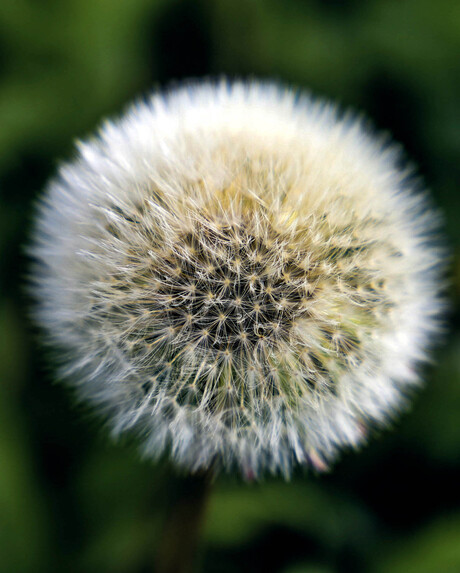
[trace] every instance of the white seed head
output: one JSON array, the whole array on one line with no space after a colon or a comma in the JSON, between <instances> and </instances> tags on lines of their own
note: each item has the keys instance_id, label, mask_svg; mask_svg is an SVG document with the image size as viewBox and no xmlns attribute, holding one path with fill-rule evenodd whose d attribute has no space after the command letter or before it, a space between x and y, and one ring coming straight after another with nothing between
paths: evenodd
<instances>
[{"instance_id":1,"label":"white seed head","mask_svg":"<svg viewBox=\"0 0 460 573\"><path fill-rule=\"evenodd\" d=\"M62 167L41 202L32 250L34 255L33 288L38 301L36 313L51 345L59 350L63 377L105 416L114 436L136 433L147 457L155 458L167 451L178 465L192 471L208 467L240 470L248 478L268 470L288 475L295 464L307 464L323 470L341 447L362 443L369 425L383 423L404 403L404 395L417 381L416 365L423 359L439 313L439 253L430 236L437 223L401 162L399 149L369 134L358 119L339 115L333 107L267 83L193 84L133 106L121 120L105 123L95 138L79 144L78 158Z\"/></svg>"}]
</instances>

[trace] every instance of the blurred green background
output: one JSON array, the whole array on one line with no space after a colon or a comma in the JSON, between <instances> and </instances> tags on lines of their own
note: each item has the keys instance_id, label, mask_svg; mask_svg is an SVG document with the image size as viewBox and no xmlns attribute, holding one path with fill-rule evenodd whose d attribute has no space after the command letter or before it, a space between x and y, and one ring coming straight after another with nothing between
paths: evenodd
<instances>
[{"instance_id":1,"label":"blurred green background","mask_svg":"<svg viewBox=\"0 0 460 573\"><path fill-rule=\"evenodd\" d=\"M460 367L459 297L460 199L460 2L453 0L284 0L145 1L141 0L2 0L0 10L0 241L1 248L0 355L0 571L11 573L86 572L140 573L151 571L174 481L167 466L142 463L129 449L109 444L87 413L76 407L65 388L52 383L53 375L27 317L29 302L23 288L28 263L24 253L35 200L60 161L72 157L74 139L89 134L102 118L121 111L133 97L182 78L222 74L274 78L306 88L368 113L380 129L391 131L417 162L437 205L444 211L446 233L452 254L450 295L453 301L444 343L434 352L435 362L425 370L426 388L416 396L410 413L358 453L346 453L329 474L320 477L298 471L289 484L273 478L249 486L227 476L217 482L209 510L200 562L204 572L363 573L459 573L460 567Z\"/></svg>"}]
</instances>

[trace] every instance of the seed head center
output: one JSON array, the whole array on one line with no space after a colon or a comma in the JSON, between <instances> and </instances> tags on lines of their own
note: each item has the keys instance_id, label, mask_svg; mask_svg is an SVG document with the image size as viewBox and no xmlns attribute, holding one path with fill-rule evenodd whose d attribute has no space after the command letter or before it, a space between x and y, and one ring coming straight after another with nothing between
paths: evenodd
<instances>
[{"instance_id":1,"label":"seed head center","mask_svg":"<svg viewBox=\"0 0 460 573\"><path fill-rule=\"evenodd\" d=\"M250 231L250 225L239 224L234 226L209 226L192 230L177 237L176 248L168 253L167 264L155 273L157 303L156 318L160 325L172 325L179 345L195 344L195 349L205 348L207 352L218 356L228 352L234 356L260 347L261 341L268 341L274 349L283 335L287 336L298 318L305 313L305 301L309 296L304 285L308 285L307 271L300 266L307 254L283 248L284 242L273 229L268 228L262 236ZM173 269L169 274L164 269Z\"/></svg>"}]
</instances>

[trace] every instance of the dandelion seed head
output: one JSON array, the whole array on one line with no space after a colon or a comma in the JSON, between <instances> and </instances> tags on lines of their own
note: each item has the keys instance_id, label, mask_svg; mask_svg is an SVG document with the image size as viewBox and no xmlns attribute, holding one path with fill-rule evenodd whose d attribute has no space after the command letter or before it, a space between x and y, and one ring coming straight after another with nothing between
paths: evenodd
<instances>
[{"instance_id":1,"label":"dandelion seed head","mask_svg":"<svg viewBox=\"0 0 460 573\"><path fill-rule=\"evenodd\" d=\"M77 159L62 166L40 205L32 252L36 260L32 285L38 302L36 313L51 345L61 351L61 373L82 399L91 402L105 417L115 437L135 432L145 456L155 459L167 451L178 465L192 471L207 467L237 469L246 477L270 471L288 476L296 463L324 469L342 447L362 444L368 425L385 423L404 403L404 395L418 381L417 366L423 359L439 313L439 253L431 237L437 222L402 163L397 148L369 134L357 118L339 115L333 107L267 83L193 84L133 106L122 119L106 123L95 138L79 144Z\"/></svg>"}]
</instances>

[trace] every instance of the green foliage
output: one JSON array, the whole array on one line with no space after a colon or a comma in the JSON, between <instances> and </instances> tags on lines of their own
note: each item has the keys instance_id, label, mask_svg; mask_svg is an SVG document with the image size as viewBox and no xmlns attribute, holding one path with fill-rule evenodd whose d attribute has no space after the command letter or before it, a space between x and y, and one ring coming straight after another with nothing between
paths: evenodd
<instances>
[{"instance_id":1,"label":"green foliage","mask_svg":"<svg viewBox=\"0 0 460 573\"><path fill-rule=\"evenodd\" d=\"M298 473L290 484L271 479L259 485L242 484L224 476L216 485L205 530L204 571L315 573L433 573L455 573L460 570L460 515L458 485L460 474L460 348L458 308L460 289L459 179L460 111L458 56L460 49L460 4L454 0L287 1L275 0L157 1L142 0L3 0L0 7L0 266L0 381L0 569L9 573L96 572L138 573L149 570L158 546L172 478L166 466L141 463L127 448L109 446L88 414L75 408L65 389L52 384L47 362L27 317L28 298L22 289L28 261L22 249L27 240L33 203L59 160L71 156L73 138L85 136L101 118L120 111L133 97L170 81L192 76L227 74L277 78L315 91L367 112L381 129L392 131L418 163L444 216L452 253L451 310L444 348L436 352L434 364L425 370L426 387L415 400L411 413L358 454L348 453L329 475L318 477Z\"/></svg>"}]
</instances>

